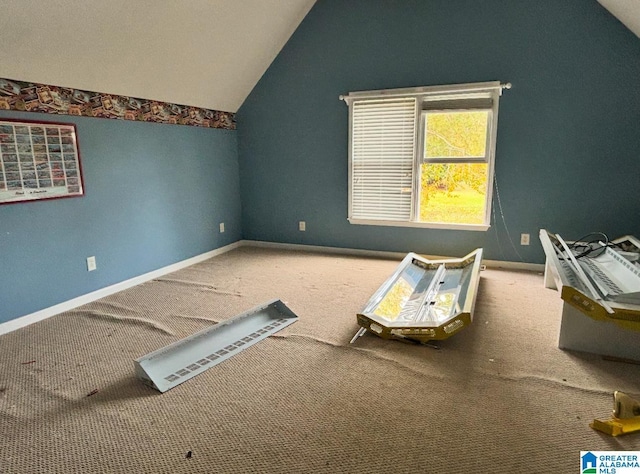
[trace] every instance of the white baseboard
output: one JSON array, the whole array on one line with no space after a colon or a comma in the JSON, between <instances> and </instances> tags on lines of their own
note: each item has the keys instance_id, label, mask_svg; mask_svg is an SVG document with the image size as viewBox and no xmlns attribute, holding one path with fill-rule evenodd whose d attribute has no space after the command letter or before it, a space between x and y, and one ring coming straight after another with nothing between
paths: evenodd
<instances>
[{"instance_id":1,"label":"white baseboard","mask_svg":"<svg viewBox=\"0 0 640 474\"><path fill-rule=\"evenodd\" d=\"M268 248L305 251L312 252L341 254L359 256L368 256L381 258L398 259L402 259L407 253L380 251L346 248L322 246L300 244L295 244L248 240L242 240L242 246L256 247L261 248Z\"/></svg>"},{"instance_id":2,"label":"white baseboard","mask_svg":"<svg viewBox=\"0 0 640 474\"><path fill-rule=\"evenodd\" d=\"M220 248L187 259L118 283L72 299L64 302L38 311L0 324L0 335L5 334L61 313L78 307L154 279L198 263L242 246L242 241L238 241Z\"/></svg>"},{"instance_id":3,"label":"white baseboard","mask_svg":"<svg viewBox=\"0 0 640 474\"><path fill-rule=\"evenodd\" d=\"M537 264L521 262L500 261L490 260L483 260L483 264L488 268L502 269L534 272L543 273L545 265L543 264Z\"/></svg>"},{"instance_id":4,"label":"white baseboard","mask_svg":"<svg viewBox=\"0 0 640 474\"><path fill-rule=\"evenodd\" d=\"M291 244L272 242L246 240L242 240L242 246L249 246L265 248L272 248L315 252L326 253L333 253L360 256L368 256L380 258L387 258L400 260L405 257L408 252L398 252L367 250L359 249L331 247L299 244ZM513 270L518 270L536 272L544 272L544 264L538 264L519 262L499 261L483 259L483 264L488 268L499 268ZM450 258L452 256L442 256L419 254L426 258L434 260Z\"/></svg>"},{"instance_id":5,"label":"white baseboard","mask_svg":"<svg viewBox=\"0 0 640 474\"><path fill-rule=\"evenodd\" d=\"M0 335L5 334L61 313L78 307L132 287L222 254L240 247L250 247L269 248L361 256L366 256L401 260L407 254L400 252L380 251L299 244L294 244L249 240L241 240L228 245L190 258L153 271L95 291L21 317L0 324ZM499 268L539 272L544 272L544 264L483 260L483 264L489 268ZM423 255L427 258L434 259L448 258L443 256Z\"/></svg>"}]
</instances>

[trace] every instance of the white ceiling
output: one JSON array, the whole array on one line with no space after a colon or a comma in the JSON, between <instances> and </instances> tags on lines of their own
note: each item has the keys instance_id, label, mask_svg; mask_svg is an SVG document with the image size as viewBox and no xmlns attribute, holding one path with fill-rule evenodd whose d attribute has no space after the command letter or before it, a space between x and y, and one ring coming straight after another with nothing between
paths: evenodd
<instances>
[{"instance_id":1,"label":"white ceiling","mask_svg":"<svg viewBox=\"0 0 640 474\"><path fill-rule=\"evenodd\" d=\"M236 112L255 85L313 5L314 0L10 0L2 0L2 12L0 16L0 77L169 102L231 112Z\"/></svg>"},{"instance_id":2,"label":"white ceiling","mask_svg":"<svg viewBox=\"0 0 640 474\"><path fill-rule=\"evenodd\" d=\"M640 0L597 0L602 5L621 21L626 26L640 38Z\"/></svg>"},{"instance_id":3,"label":"white ceiling","mask_svg":"<svg viewBox=\"0 0 640 474\"><path fill-rule=\"evenodd\" d=\"M313 5L315 0L2 0L0 19L0 77L169 102L231 112L236 112L286 42ZM640 37L640 0L597 0L608 10Z\"/></svg>"}]
</instances>

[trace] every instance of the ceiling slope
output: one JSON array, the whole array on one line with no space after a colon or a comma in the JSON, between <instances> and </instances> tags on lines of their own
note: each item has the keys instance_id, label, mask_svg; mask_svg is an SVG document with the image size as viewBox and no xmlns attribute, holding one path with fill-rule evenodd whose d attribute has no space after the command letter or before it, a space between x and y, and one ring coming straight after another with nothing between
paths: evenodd
<instances>
[{"instance_id":1,"label":"ceiling slope","mask_svg":"<svg viewBox=\"0 0 640 474\"><path fill-rule=\"evenodd\" d=\"M165 0L112 0L106 1L68 0L4 0L0 17L0 77L156 100L231 112L236 112L255 85L313 5L316 0L191 0L184 2Z\"/></svg>"},{"instance_id":2,"label":"ceiling slope","mask_svg":"<svg viewBox=\"0 0 640 474\"><path fill-rule=\"evenodd\" d=\"M603 6L619 20L640 38L640 0L597 0Z\"/></svg>"}]
</instances>

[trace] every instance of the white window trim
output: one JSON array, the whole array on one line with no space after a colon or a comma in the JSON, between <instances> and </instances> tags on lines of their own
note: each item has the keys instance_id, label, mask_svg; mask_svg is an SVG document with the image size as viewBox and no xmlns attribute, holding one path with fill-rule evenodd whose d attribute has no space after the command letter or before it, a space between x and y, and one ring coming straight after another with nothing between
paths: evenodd
<instances>
[{"instance_id":1,"label":"white window trim","mask_svg":"<svg viewBox=\"0 0 640 474\"><path fill-rule=\"evenodd\" d=\"M487 231L490 227L490 222L493 188L498 117L499 99L504 88L510 88L511 84L504 85L497 81L487 82L451 85L429 86L424 87L351 92L346 96L340 96L349 106L349 141L348 186L348 220L351 224L385 226L475 231ZM415 144L419 144L424 139L423 132L426 111L422 110L422 104L425 98L433 99L439 96L447 96L473 92L478 93L485 92L491 94L492 101L490 118L487 132L488 136L486 153L487 163L487 193L485 203L485 223L479 224L422 222L415 220L402 221L378 219L364 219L351 217L353 213L353 148L352 133L353 129L352 104L355 100L370 99L403 98L417 98L416 105ZM423 145L415 145L414 150L413 183L414 196L411 206L412 219L415 219L420 187L420 174L418 168L423 163L423 157L419 156L423 150Z\"/></svg>"}]
</instances>

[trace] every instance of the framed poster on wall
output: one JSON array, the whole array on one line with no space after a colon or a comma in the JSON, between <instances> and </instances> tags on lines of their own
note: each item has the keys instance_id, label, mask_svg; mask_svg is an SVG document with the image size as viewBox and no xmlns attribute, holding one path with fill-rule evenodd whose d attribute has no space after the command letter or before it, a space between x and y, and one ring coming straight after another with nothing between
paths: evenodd
<instances>
[{"instance_id":1,"label":"framed poster on wall","mask_svg":"<svg viewBox=\"0 0 640 474\"><path fill-rule=\"evenodd\" d=\"M84 194L82 180L81 164L78 149L76 129L74 124L47 122L37 122L8 119L0 119L0 204L33 200L80 196Z\"/></svg>"}]
</instances>

